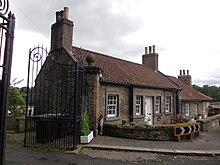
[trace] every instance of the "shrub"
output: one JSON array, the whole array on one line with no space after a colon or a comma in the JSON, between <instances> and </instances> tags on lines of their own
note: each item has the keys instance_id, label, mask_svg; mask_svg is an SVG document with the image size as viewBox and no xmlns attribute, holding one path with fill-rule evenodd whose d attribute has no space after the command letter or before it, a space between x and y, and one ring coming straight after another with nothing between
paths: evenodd
<instances>
[{"instance_id":1,"label":"shrub","mask_svg":"<svg viewBox=\"0 0 220 165\"><path fill-rule=\"evenodd\" d=\"M81 131L80 129L81 135L82 136L87 136L89 133L89 116L87 112L83 113L83 114L81 118L80 127Z\"/></svg>"}]
</instances>

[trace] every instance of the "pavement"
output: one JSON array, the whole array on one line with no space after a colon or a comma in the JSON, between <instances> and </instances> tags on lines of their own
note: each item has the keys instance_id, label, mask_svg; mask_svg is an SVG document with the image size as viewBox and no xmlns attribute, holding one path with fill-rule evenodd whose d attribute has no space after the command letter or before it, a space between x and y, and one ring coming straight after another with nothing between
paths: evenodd
<instances>
[{"instance_id":1,"label":"pavement","mask_svg":"<svg viewBox=\"0 0 220 165\"><path fill-rule=\"evenodd\" d=\"M91 144L81 145L82 148L89 148L107 150L114 150L143 152L161 153L166 154L174 154L195 155L209 155L211 156L220 155L220 126L211 129L207 132L203 132L199 134L199 136L194 139L190 141L188 140L184 140L179 142L173 141L154 141L138 140L122 138L105 136L98 136L93 139L90 143Z\"/></svg>"}]
</instances>

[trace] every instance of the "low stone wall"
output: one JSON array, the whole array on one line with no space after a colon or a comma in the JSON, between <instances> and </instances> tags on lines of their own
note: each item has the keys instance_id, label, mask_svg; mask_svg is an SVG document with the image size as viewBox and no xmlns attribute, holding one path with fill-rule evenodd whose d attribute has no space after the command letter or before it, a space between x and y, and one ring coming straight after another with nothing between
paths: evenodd
<instances>
[{"instance_id":1,"label":"low stone wall","mask_svg":"<svg viewBox=\"0 0 220 165\"><path fill-rule=\"evenodd\" d=\"M126 126L109 124L104 124L104 134L110 136L126 138L135 139L146 140L165 141L174 140L174 133L173 126L147 126L129 125L124 125Z\"/></svg>"},{"instance_id":2,"label":"low stone wall","mask_svg":"<svg viewBox=\"0 0 220 165\"><path fill-rule=\"evenodd\" d=\"M16 118L16 122L15 131L17 133L25 132L25 118Z\"/></svg>"},{"instance_id":3,"label":"low stone wall","mask_svg":"<svg viewBox=\"0 0 220 165\"><path fill-rule=\"evenodd\" d=\"M7 119L7 130L12 131L14 131L18 133L20 132L24 132L25 130L25 118L23 117L18 117L8 116Z\"/></svg>"},{"instance_id":4,"label":"low stone wall","mask_svg":"<svg viewBox=\"0 0 220 165\"><path fill-rule=\"evenodd\" d=\"M6 120L7 124L6 123L7 127L7 130L14 131L15 129L16 121L16 117L10 116L8 116Z\"/></svg>"},{"instance_id":5,"label":"low stone wall","mask_svg":"<svg viewBox=\"0 0 220 165\"><path fill-rule=\"evenodd\" d=\"M212 128L218 126L220 122L220 114L216 115L203 119L201 119L195 120L200 123L200 131L207 131Z\"/></svg>"}]
</instances>

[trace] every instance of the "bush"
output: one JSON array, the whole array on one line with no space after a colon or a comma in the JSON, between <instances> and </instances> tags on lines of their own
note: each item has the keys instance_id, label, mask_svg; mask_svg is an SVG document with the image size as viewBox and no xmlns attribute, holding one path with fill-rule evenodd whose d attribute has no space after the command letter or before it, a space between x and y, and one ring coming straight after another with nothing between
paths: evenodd
<instances>
[{"instance_id":1,"label":"bush","mask_svg":"<svg viewBox=\"0 0 220 165\"><path fill-rule=\"evenodd\" d=\"M11 86L10 85L9 94L8 109L14 117L15 116L20 116L24 115L25 109L25 101L23 97L23 95L19 90L18 88Z\"/></svg>"},{"instance_id":2,"label":"bush","mask_svg":"<svg viewBox=\"0 0 220 165\"><path fill-rule=\"evenodd\" d=\"M89 116L87 112L83 113L83 114L81 118L80 127L81 131L80 129L81 135L82 136L87 136L89 133Z\"/></svg>"}]
</instances>

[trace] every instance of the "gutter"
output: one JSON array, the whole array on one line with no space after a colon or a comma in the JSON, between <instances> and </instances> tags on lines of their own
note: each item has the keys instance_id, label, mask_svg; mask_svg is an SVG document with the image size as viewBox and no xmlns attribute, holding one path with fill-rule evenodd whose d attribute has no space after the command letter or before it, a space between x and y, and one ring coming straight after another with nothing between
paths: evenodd
<instances>
[{"instance_id":1,"label":"gutter","mask_svg":"<svg viewBox=\"0 0 220 165\"><path fill-rule=\"evenodd\" d=\"M128 83L117 82L109 81L100 80L100 83L113 85L122 86L127 86L127 87L132 85L133 87L142 88L155 89L162 90L171 91L175 91L176 89L177 88L173 88L163 87L165 88L159 87L147 86L134 84Z\"/></svg>"}]
</instances>

